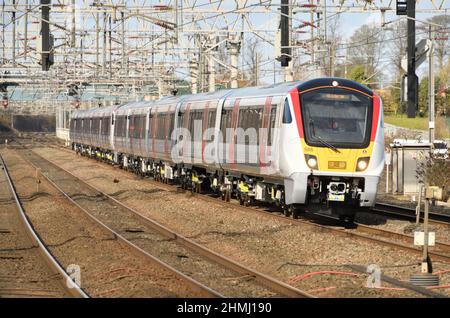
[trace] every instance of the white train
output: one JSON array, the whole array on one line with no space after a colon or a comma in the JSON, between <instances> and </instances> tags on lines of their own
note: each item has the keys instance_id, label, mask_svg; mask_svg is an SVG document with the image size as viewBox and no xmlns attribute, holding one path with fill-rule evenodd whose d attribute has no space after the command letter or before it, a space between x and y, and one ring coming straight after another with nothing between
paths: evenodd
<instances>
[{"instance_id":1,"label":"white train","mask_svg":"<svg viewBox=\"0 0 450 318\"><path fill-rule=\"evenodd\" d=\"M163 181L179 181L183 187L199 191L210 189L221 194L225 201L234 195L243 204L251 204L257 201L271 202L281 206L286 214L295 217L307 207L331 208L342 219L353 220L355 212L362 207L372 207L375 203L378 182L384 166L383 112L381 99L371 89L350 80L339 78L320 78L303 82L286 83L262 87L245 88L182 96L173 96L150 102L138 102L117 106L75 111L71 116L70 133L73 149L79 153L108 161L145 176L149 175Z\"/></svg>"}]
</instances>

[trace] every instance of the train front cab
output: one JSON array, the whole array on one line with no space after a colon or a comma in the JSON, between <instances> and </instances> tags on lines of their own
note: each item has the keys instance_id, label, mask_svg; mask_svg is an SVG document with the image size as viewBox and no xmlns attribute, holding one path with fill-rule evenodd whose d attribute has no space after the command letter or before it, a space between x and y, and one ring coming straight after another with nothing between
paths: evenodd
<instances>
[{"instance_id":1,"label":"train front cab","mask_svg":"<svg viewBox=\"0 0 450 318\"><path fill-rule=\"evenodd\" d=\"M329 78L306 82L289 93L290 106L284 105L292 110L291 121L296 124L296 129L284 130L282 153L286 159L289 177L285 181L286 203L290 205L308 206L311 210L329 208L342 219L353 219L356 211L362 207L372 207L375 203L378 181L384 165L384 138L382 126L383 118L381 98L365 87L349 80ZM283 117L283 123L288 121ZM294 154L293 149L299 149Z\"/></svg>"}]
</instances>

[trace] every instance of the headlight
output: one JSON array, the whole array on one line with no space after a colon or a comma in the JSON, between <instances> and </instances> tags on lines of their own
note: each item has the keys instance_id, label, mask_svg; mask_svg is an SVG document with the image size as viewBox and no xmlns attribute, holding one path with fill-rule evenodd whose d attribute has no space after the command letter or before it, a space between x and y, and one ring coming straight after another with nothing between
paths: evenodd
<instances>
[{"instance_id":1,"label":"headlight","mask_svg":"<svg viewBox=\"0 0 450 318\"><path fill-rule=\"evenodd\" d=\"M370 157L363 157L358 159L357 164L356 171L363 171L367 169L369 163Z\"/></svg>"},{"instance_id":2,"label":"headlight","mask_svg":"<svg viewBox=\"0 0 450 318\"><path fill-rule=\"evenodd\" d=\"M305 158L306 162L309 167L309 168L314 169L318 169L318 165L316 156L305 154Z\"/></svg>"}]
</instances>

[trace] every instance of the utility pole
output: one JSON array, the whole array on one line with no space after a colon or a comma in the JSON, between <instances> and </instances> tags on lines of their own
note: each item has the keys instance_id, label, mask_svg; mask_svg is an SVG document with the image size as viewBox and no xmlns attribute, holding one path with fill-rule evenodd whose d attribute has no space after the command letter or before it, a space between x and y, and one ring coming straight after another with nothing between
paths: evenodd
<instances>
[{"instance_id":1,"label":"utility pole","mask_svg":"<svg viewBox=\"0 0 450 318\"><path fill-rule=\"evenodd\" d=\"M230 76L231 88L238 88L238 56L241 46L241 44L239 40L236 36L230 36L230 38L227 43L227 47L228 47L230 53L230 57L231 69Z\"/></svg>"},{"instance_id":2,"label":"utility pole","mask_svg":"<svg viewBox=\"0 0 450 318\"><path fill-rule=\"evenodd\" d=\"M428 55L429 53L429 80L428 91L429 95L428 100L429 125L429 132L430 152L434 151L433 150L433 144L435 137L435 90L434 67L434 45L433 41L434 37L434 27L431 25L429 25L429 33L430 45Z\"/></svg>"},{"instance_id":3,"label":"utility pole","mask_svg":"<svg viewBox=\"0 0 450 318\"><path fill-rule=\"evenodd\" d=\"M209 54L208 65L208 74L209 92L214 92L215 90L215 65L213 57L213 54L210 50Z\"/></svg>"},{"instance_id":4,"label":"utility pole","mask_svg":"<svg viewBox=\"0 0 450 318\"><path fill-rule=\"evenodd\" d=\"M200 46L199 49L199 66L198 70L199 74L198 81L198 90L199 92L203 92L204 80L204 62L205 62L203 50L201 43L201 40L199 39Z\"/></svg>"},{"instance_id":5,"label":"utility pole","mask_svg":"<svg viewBox=\"0 0 450 318\"><path fill-rule=\"evenodd\" d=\"M281 56L280 60L281 62L281 66L284 67L285 74L284 75L284 81L289 82L293 80L292 71L292 62L291 64L292 56L292 50L290 40L291 31L292 23L292 19L291 0L281 0L281 14L280 21L281 43Z\"/></svg>"},{"instance_id":6,"label":"utility pole","mask_svg":"<svg viewBox=\"0 0 450 318\"><path fill-rule=\"evenodd\" d=\"M102 74L104 77L106 70L106 55L107 37L107 32L106 28L107 24L107 13L105 12L103 12L103 38L102 57Z\"/></svg>"},{"instance_id":7,"label":"utility pole","mask_svg":"<svg viewBox=\"0 0 450 318\"><path fill-rule=\"evenodd\" d=\"M191 90L192 94L197 94L198 90L197 84L198 82L198 69L199 65L198 64L198 60L195 58L194 58L190 61L191 79Z\"/></svg>"},{"instance_id":8,"label":"utility pole","mask_svg":"<svg viewBox=\"0 0 450 318\"><path fill-rule=\"evenodd\" d=\"M315 65L315 49L314 30L314 9L313 11L314 4L314 0L310 0L309 3L311 7L310 16L310 24L311 22L310 31L311 50L311 64L314 65Z\"/></svg>"},{"instance_id":9,"label":"utility pole","mask_svg":"<svg viewBox=\"0 0 450 318\"><path fill-rule=\"evenodd\" d=\"M2 49L3 47L2 54L2 64L6 64L6 53L5 36L5 31L6 27L2 27ZM5 22L5 1L3 1L2 6L2 25L6 25Z\"/></svg>"},{"instance_id":10,"label":"utility pole","mask_svg":"<svg viewBox=\"0 0 450 318\"><path fill-rule=\"evenodd\" d=\"M407 74L407 114L408 118L414 118L416 114L417 105L418 99L418 78L415 72L416 66L415 55L416 51L415 42L415 10L416 0L407 0L407 15L408 19L407 24L407 57L408 61Z\"/></svg>"},{"instance_id":11,"label":"utility pole","mask_svg":"<svg viewBox=\"0 0 450 318\"><path fill-rule=\"evenodd\" d=\"M12 2L13 6L12 13L12 29L13 27L12 34L12 61L13 67L16 67L16 1L14 0Z\"/></svg>"},{"instance_id":12,"label":"utility pole","mask_svg":"<svg viewBox=\"0 0 450 318\"><path fill-rule=\"evenodd\" d=\"M124 11L121 11L121 49L122 51L121 56L122 63L121 67L125 72L125 74L129 73L127 71L125 52L125 22Z\"/></svg>"},{"instance_id":13,"label":"utility pole","mask_svg":"<svg viewBox=\"0 0 450 318\"><path fill-rule=\"evenodd\" d=\"M25 61L27 60L28 44L28 18L29 4L29 0L26 0L25 10L24 23L24 57Z\"/></svg>"},{"instance_id":14,"label":"utility pole","mask_svg":"<svg viewBox=\"0 0 450 318\"><path fill-rule=\"evenodd\" d=\"M99 21L100 17L98 12L97 10L96 17L96 57L95 74L96 78L98 74L99 64L99 40L100 26ZM97 9L98 11L98 6ZM95 90L95 85L94 88Z\"/></svg>"},{"instance_id":15,"label":"utility pole","mask_svg":"<svg viewBox=\"0 0 450 318\"><path fill-rule=\"evenodd\" d=\"M74 50L75 49L76 43L76 26L75 7L75 0L72 0L71 6L71 10L72 16L71 14L72 19L71 38L71 46Z\"/></svg>"},{"instance_id":16,"label":"utility pole","mask_svg":"<svg viewBox=\"0 0 450 318\"><path fill-rule=\"evenodd\" d=\"M50 55L51 47L50 30L49 26L50 14L50 0L40 0L41 8L41 25L42 47L42 53L41 57L42 69L47 72L51 64Z\"/></svg>"},{"instance_id":17,"label":"utility pole","mask_svg":"<svg viewBox=\"0 0 450 318\"><path fill-rule=\"evenodd\" d=\"M208 41L210 45L208 53L209 57L208 62L208 76L209 88L209 92L214 92L215 90L215 67L214 54L215 48L213 48L215 44L215 37L216 36L212 35L209 37L209 41Z\"/></svg>"},{"instance_id":18,"label":"utility pole","mask_svg":"<svg viewBox=\"0 0 450 318\"><path fill-rule=\"evenodd\" d=\"M111 80L112 76L112 17L110 13L109 18L109 28L108 33L109 39L109 77Z\"/></svg>"}]
</instances>

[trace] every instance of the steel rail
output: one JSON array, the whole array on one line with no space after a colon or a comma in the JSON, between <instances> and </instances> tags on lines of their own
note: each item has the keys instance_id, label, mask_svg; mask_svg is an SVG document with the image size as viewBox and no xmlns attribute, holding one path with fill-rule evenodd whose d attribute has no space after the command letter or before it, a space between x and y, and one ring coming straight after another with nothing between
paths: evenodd
<instances>
[{"instance_id":1,"label":"steel rail","mask_svg":"<svg viewBox=\"0 0 450 318\"><path fill-rule=\"evenodd\" d=\"M295 223L304 224L311 226L318 227L323 230L342 235L356 238L380 244L418 254L421 254L421 250L417 248L410 246L361 234L356 232L352 232L347 229L339 229L299 219L291 219L281 215L276 215L270 212L252 207L246 207L230 202L220 201L215 198L208 195L198 195L196 197L206 201L223 204L232 207L238 211L247 211L264 215L272 218L276 218L285 223ZM421 288L408 283L398 281L390 277L384 276L382 280L427 296L438 297L445 297L444 295ZM402 236L401 234L374 228L368 226L358 225L359 229L372 234L377 233L378 235L382 234L385 236L400 238L401 237L403 241L407 236ZM153 180L147 180L151 183L162 189L170 191L180 191L179 186L160 183ZM116 203L129 209L121 202L86 182L81 181L105 196L110 198ZM428 253L435 258L450 263L450 256L434 252ZM79 180L79 178L75 176L70 172L48 159L42 158L65 171ZM439 242L440 247L444 250L449 250L450 246ZM139 212L131 209L135 213L144 218ZM356 264L352 269L358 271ZM322 215L313 214L318 217ZM336 219L332 218L333 222ZM176 239L175 235L173 238Z\"/></svg>"},{"instance_id":2,"label":"steel rail","mask_svg":"<svg viewBox=\"0 0 450 318\"><path fill-rule=\"evenodd\" d=\"M319 224L312 222L316 217L318 218L323 218L323 215L312 214L308 216L309 220L303 219L294 219L288 218L283 215L277 215L270 212L253 207L249 207L241 206L235 203L220 201L213 197L206 195L199 195L198 198L212 202L221 202L222 204L230 206L239 211L247 211L260 214L262 213L268 217L275 218L285 223L291 223L304 224L316 227L322 230L340 234L345 236L352 237L399 249L417 254L421 254L422 250L414 247L388 240L384 240L359 233L350 229L343 228L341 229L330 226ZM384 234L384 236L397 237L402 234L394 232L383 230L357 224L356 230L364 231L367 233L371 232L373 235L376 231L379 235ZM435 252L429 252L429 255L439 260L450 263L450 254L448 255ZM447 250L450 248L447 244L439 243L439 245L443 250ZM154 180L151 182L157 184Z\"/></svg>"},{"instance_id":3,"label":"steel rail","mask_svg":"<svg viewBox=\"0 0 450 318\"><path fill-rule=\"evenodd\" d=\"M150 219L106 193L79 178L69 171L60 166L51 160L43 157L33 151L33 154L69 175L78 181L124 208L140 219L144 224L150 227L164 236L179 243L179 244L192 251L235 272L252 277L262 285L280 293L280 294L291 297L303 297L312 298L316 297L277 279L248 267L195 242L177 233L154 220Z\"/></svg>"},{"instance_id":4,"label":"steel rail","mask_svg":"<svg viewBox=\"0 0 450 318\"><path fill-rule=\"evenodd\" d=\"M93 215L73 199L67 193L45 174L41 173L42 176L70 202L82 211L92 220L110 233L120 242L129 247L132 252L139 256L144 257L148 261L169 271L177 277L184 281L193 288L209 297L218 298L223 298L225 297L216 291L186 275L168 264L155 257L136 245L108 226ZM22 158L30 165L37 169L39 167L26 158ZM36 154L40 159L47 161L46 159Z\"/></svg>"},{"instance_id":5,"label":"steel rail","mask_svg":"<svg viewBox=\"0 0 450 318\"><path fill-rule=\"evenodd\" d=\"M416 220L416 210L411 208L399 206L398 205L390 204L382 202L377 202L374 208L371 209L372 212L382 215L387 215L393 216L399 218ZM433 212L429 212L429 222L432 224L437 224L450 226L450 214L439 213ZM422 209L420 220L423 220L423 211Z\"/></svg>"},{"instance_id":6,"label":"steel rail","mask_svg":"<svg viewBox=\"0 0 450 318\"><path fill-rule=\"evenodd\" d=\"M196 197L206 201L225 204L242 211L250 211L254 213L263 213L268 216L276 218L284 223L288 222L289 223L294 222L319 227L322 229L337 233L343 234L352 237L357 237L361 239L382 244L418 254L422 253L421 249L411 246L386 240L383 240L349 231L349 229L339 229L315 223L300 219L291 219L281 215L276 215L270 212L253 207L247 207L235 204L236 203L220 201L215 198L205 194L206 195L199 195ZM355 222L355 231L363 232L400 240L404 242L408 240L412 241L414 239L411 236L405 235L395 232L379 229ZM450 244L440 242L436 242L435 246L442 252L449 252L448 255L438 252L429 252L430 255L439 260L450 263ZM180 190L177 185L164 184L153 180L147 180L158 187L169 191L175 189ZM326 216L319 214L313 214L308 218L314 218L316 217L325 218ZM393 206L398 210L407 208ZM337 221L332 216L329 220ZM385 207L390 207L391 205L384 204ZM68 152L73 153L72 151L64 149ZM448 223L444 223L445 225L449 225Z\"/></svg>"},{"instance_id":7,"label":"steel rail","mask_svg":"<svg viewBox=\"0 0 450 318\"><path fill-rule=\"evenodd\" d=\"M2 156L0 154L0 164L3 168L9 189L14 198L20 218L22 226L30 239L37 248L43 259L52 273L57 274L60 282L63 288L67 293L69 295L75 298L90 298L72 279L65 271L61 265L49 251L34 229L24 210L21 202L18 196L14 185Z\"/></svg>"}]
</instances>

